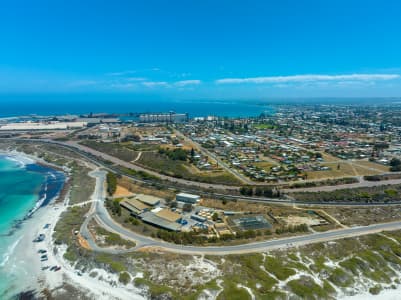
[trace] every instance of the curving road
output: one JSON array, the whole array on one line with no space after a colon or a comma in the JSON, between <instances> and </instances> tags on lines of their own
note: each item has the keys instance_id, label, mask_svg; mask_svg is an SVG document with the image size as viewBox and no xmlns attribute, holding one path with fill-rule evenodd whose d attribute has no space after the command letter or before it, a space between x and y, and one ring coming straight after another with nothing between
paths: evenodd
<instances>
[{"instance_id":1,"label":"curving road","mask_svg":"<svg viewBox=\"0 0 401 300\"><path fill-rule=\"evenodd\" d=\"M92 207L84 223L81 228L81 235L86 239L93 250L101 252L106 252L115 254L134 251L146 248L155 248L165 251L186 254L200 254L217 255L240 254L258 252L262 252L274 249L327 241L381 232L401 229L401 221L395 222L348 228L297 236L239 245L227 246L213 246L209 247L201 246L190 246L173 244L136 233L125 228L113 220L104 206L104 198L105 194L104 183L106 173L103 171L95 171L90 174L96 178L96 189L92 200L98 200L93 202ZM135 248L124 250L101 248L97 246L87 228L88 222L94 217L99 223L109 231L117 233L124 238L135 241L137 245Z\"/></svg>"},{"instance_id":2,"label":"curving road","mask_svg":"<svg viewBox=\"0 0 401 300\"><path fill-rule=\"evenodd\" d=\"M175 184L185 182L186 188L179 188L184 192L199 194L206 197L213 197L217 199L222 199L255 202L270 204L291 205L314 206L375 206L401 205L401 201L394 201L390 203L368 203L346 202L316 202L298 201L289 197L285 198L275 198L253 197L241 196L211 192L206 192L202 190L196 189L196 187L215 187L218 189L224 187L225 190L232 189L238 190L240 188L220 185L214 185L198 183L182 179L180 180L176 178L158 174L159 178L169 178L167 183L156 183L165 188L177 188ZM140 179L124 173L110 165L105 163L96 156L98 151L92 149L87 147L75 147L74 144L46 139L32 139L10 138L0 138L0 140L10 140L37 143L53 144L67 149L83 157L89 161L110 171L117 174L128 177L137 182L147 184L153 184L153 181ZM361 187L361 183L357 184L352 184L333 186L326 186L311 188L289 189L288 192L311 191L333 190L349 188ZM364 182L368 186L375 186L401 183L401 179L390 180L375 182ZM106 158L106 157L114 160L117 164L122 163L123 165L132 166L139 170L146 170L137 166L106 154L100 157ZM195 183L199 186L194 186ZM150 172L146 169L148 173Z\"/></svg>"}]
</instances>

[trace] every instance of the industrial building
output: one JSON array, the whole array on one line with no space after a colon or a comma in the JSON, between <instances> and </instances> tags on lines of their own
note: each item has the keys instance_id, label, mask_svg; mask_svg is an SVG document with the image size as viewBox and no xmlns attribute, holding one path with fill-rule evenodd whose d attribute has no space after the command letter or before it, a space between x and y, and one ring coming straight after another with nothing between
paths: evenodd
<instances>
[{"instance_id":1,"label":"industrial building","mask_svg":"<svg viewBox=\"0 0 401 300\"><path fill-rule=\"evenodd\" d=\"M232 233L227 225L228 224L222 223L214 223L215 229L219 236L225 235L229 235L232 234Z\"/></svg>"},{"instance_id":2,"label":"industrial building","mask_svg":"<svg viewBox=\"0 0 401 300\"><path fill-rule=\"evenodd\" d=\"M165 208L158 207L151 211L145 212L139 216L145 222L154 226L168 230L173 231L181 231L181 224L179 223L181 219L181 215L170 210Z\"/></svg>"},{"instance_id":3,"label":"industrial building","mask_svg":"<svg viewBox=\"0 0 401 300\"><path fill-rule=\"evenodd\" d=\"M237 219L232 220L240 229L245 230L269 229L272 227L270 223L261 215L257 215L257 216L246 217L242 217Z\"/></svg>"},{"instance_id":4,"label":"industrial building","mask_svg":"<svg viewBox=\"0 0 401 300\"><path fill-rule=\"evenodd\" d=\"M177 201L194 204L200 201L200 196L198 195L189 194L185 193L180 193L176 195L176 201Z\"/></svg>"},{"instance_id":5,"label":"industrial building","mask_svg":"<svg viewBox=\"0 0 401 300\"><path fill-rule=\"evenodd\" d=\"M182 113L169 112L167 113L152 113L140 114L139 119L140 122L145 123L163 122L168 123L184 123L188 121L188 114L186 113L182 114Z\"/></svg>"},{"instance_id":6,"label":"industrial building","mask_svg":"<svg viewBox=\"0 0 401 300\"><path fill-rule=\"evenodd\" d=\"M201 222L206 222L207 220L207 218L194 214L190 216L190 218L196 221Z\"/></svg>"},{"instance_id":7,"label":"industrial building","mask_svg":"<svg viewBox=\"0 0 401 300\"><path fill-rule=\"evenodd\" d=\"M162 199L150 195L138 194L133 197L127 198L120 202L120 206L128 210L132 215L137 216L152 209L156 206L159 205Z\"/></svg>"},{"instance_id":8,"label":"industrial building","mask_svg":"<svg viewBox=\"0 0 401 300\"><path fill-rule=\"evenodd\" d=\"M136 200L138 200L147 205L154 207L160 204L162 199L151 195L139 194L138 193L135 197Z\"/></svg>"},{"instance_id":9,"label":"industrial building","mask_svg":"<svg viewBox=\"0 0 401 300\"><path fill-rule=\"evenodd\" d=\"M0 131L21 131L46 130L65 130L78 129L83 128L87 126L87 122L57 122L24 122L12 123L8 123L4 125L0 125Z\"/></svg>"},{"instance_id":10,"label":"industrial building","mask_svg":"<svg viewBox=\"0 0 401 300\"><path fill-rule=\"evenodd\" d=\"M136 199L131 199L133 198L129 199L126 199L120 202L120 206L126 209L133 215L137 216L142 213L150 210L151 208L152 207Z\"/></svg>"}]
</instances>

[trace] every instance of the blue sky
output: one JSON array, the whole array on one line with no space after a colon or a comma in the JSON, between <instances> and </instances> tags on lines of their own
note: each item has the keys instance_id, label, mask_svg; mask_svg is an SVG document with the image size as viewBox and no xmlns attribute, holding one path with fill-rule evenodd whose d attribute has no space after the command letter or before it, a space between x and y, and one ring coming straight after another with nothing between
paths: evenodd
<instances>
[{"instance_id":1,"label":"blue sky","mask_svg":"<svg viewBox=\"0 0 401 300\"><path fill-rule=\"evenodd\" d=\"M60 95L73 99L77 95L88 97L122 95L135 99L151 98L178 99L268 99L274 97L360 97L401 96L401 1L314 0L290 1L187 1L79 1L71 0L27 1L12 0L0 2L0 100L15 96Z\"/></svg>"}]
</instances>

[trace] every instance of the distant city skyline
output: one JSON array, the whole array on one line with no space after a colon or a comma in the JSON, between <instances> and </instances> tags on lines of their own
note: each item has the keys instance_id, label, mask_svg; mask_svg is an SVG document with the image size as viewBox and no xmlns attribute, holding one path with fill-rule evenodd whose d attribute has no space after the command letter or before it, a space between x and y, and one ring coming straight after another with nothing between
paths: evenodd
<instances>
[{"instance_id":1,"label":"distant city skyline","mask_svg":"<svg viewBox=\"0 0 401 300\"><path fill-rule=\"evenodd\" d=\"M44 0L39 2L16 1L0 4L0 101L11 99L36 99L41 95L93 101L97 98L158 99L265 99L277 97L401 97L401 42L399 38L401 3L397 1L323 1L311 0L299 2L293 1L145 1L77 1L59 2Z\"/></svg>"}]
</instances>

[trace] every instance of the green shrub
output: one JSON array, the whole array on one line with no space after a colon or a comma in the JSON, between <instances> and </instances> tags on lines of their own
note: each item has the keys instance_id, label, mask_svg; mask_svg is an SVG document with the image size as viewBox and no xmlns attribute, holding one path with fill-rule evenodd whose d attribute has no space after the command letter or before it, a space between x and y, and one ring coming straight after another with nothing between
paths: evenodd
<instances>
[{"instance_id":1,"label":"green shrub","mask_svg":"<svg viewBox=\"0 0 401 300\"><path fill-rule=\"evenodd\" d=\"M119 282L120 282L126 285L127 284L131 281L131 276L126 272L121 272L119 276Z\"/></svg>"}]
</instances>

